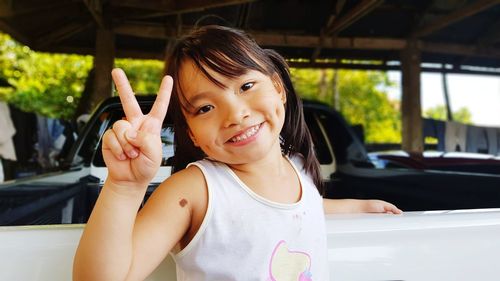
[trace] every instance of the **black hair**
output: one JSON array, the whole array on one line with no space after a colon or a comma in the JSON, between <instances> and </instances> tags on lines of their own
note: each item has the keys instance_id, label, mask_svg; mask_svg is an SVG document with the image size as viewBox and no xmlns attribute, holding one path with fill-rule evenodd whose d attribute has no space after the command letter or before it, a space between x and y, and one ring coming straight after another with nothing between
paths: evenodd
<instances>
[{"instance_id":1,"label":"black hair","mask_svg":"<svg viewBox=\"0 0 500 281\"><path fill-rule=\"evenodd\" d=\"M288 156L299 154L304 157L304 169L312 178L319 191L323 194L323 184L320 172L320 166L314 152L312 138L305 122L301 99L296 93L292 84L288 66L283 57L273 50L261 48L250 36L239 30L221 26L210 25L197 28L188 35L180 39L172 50L167 61L167 74L172 76L174 83L169 109L174 123L174 134L175 153L173 161L173 172L183 169L190 163L204 158L205 154L200 148L195 146L188 134L188 126L182 109L189 111L190 106L183 94L179 80L180 74L180 68L186 60L190 60L207 78L220 87L225 87L207 72L207 68L229 78L236 78L250 70L258 71L270 77L278 74L286 93L285 114L285 119L283 127L280 133L282 153Z\"/></svg>"}]
</instances>

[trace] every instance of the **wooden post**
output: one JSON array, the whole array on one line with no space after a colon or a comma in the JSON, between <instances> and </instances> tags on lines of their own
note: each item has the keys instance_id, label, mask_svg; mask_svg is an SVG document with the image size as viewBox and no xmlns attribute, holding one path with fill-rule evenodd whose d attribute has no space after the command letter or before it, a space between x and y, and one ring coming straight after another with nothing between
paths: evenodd
<instances>
[{"instance_id":1,"label":"wooden post","mask_svg":"<svg viewBox=\"0 0 500 281\"><path fill-rule=\"evenodd\" d=\"M90 105L93 110L100 102L107 98L112 96L112 82L111 71L114 65L115 51L115 46L114 35L111 29L105 28L98 28L96 36L96 49L94 59L95 76L94 81L94 92L92 93Z\"/></svg>"},{"instance_id":2,"label":"wooden post","mask_svg":"<svg viewBox=\"0 0 500 281\"><path fill-rule=\"evenodd\" d=\"M423 125L421 115L420 82L420 68L421 58L420 51L417 46L417 41L409 39L407 48L404 49L401 54L402 72L402 87L403 91L402 96L402 149L408 152L419 153L423 152Z\"/></svg>"}]
</instances>

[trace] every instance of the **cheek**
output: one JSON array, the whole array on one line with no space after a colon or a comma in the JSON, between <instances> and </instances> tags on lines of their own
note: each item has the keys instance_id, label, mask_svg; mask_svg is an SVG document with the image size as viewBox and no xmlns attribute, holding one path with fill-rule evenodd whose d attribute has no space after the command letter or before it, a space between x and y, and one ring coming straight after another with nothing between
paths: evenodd
<instances>
[{"instance_id":1,"label":"cheek","mask_svg":"<svg viewBox=\"0 0 500 281\"><path fill-rule=\"evenodd\" d=\"M203 133L199 131L204 127L197 126L197 123L195 122L190 121L186 120L188 128L188 134L196 146L199 146L198 143L202 134Z\"/></svg>"},{"instance_id":2,"label":"cheek","mask_svg":"<svg viewBox=\"0 0 500 281\"><path fill-rule=\"evenodd\" d=\"M264 95L260 97L262 98L257 99L257 103L255 104L256 108L259 108L259 111L266 112L267 117L273 119L277 118L281 119L285 112L285 107L281 99L281 95L277 94L272 94L274 95Z\"/></svg>"},{"instance_id":3,"label":"cheek","mask_svg":"<svg viewBox=\"0 0 500 281\"><path fill-rule=\"evenodd\" d=\"M201 149L202 148L206 145L214 141L214 139L217 135L217 131L215 127L210 125L211 123L208 121L203 121L199 122L197 121L195 122L189 122L188 125L190 129L191 127L192 137L196 140L198 147L199 145Z\"/></svg>"}]
</instances>

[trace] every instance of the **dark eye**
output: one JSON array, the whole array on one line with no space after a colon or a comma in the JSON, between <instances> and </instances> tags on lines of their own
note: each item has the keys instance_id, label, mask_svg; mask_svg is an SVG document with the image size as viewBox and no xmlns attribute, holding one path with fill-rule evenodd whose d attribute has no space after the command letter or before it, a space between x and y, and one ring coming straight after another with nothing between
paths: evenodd
<instances>
[{"instance_id":1,"label":"dark eye","mask_svg":"<svg viewBox=\"0 0 500 281\"><path fill-rule=\"evenodd\" d=\"M201 107L197 110L196 114L204 114L208 112L214 108L212 105L206 105Z\"/></svg>"},{"instance_id":2,"label":"dark eye","mask_svg":"<svg viewBox=\"0 0 500 281\"><path fill-rule=\"evenodd\" d=\"M240 92L244 92L250 89L254 86L254 82L248 82L244 84L240 87Z\"/></svg>"}]
</instances>

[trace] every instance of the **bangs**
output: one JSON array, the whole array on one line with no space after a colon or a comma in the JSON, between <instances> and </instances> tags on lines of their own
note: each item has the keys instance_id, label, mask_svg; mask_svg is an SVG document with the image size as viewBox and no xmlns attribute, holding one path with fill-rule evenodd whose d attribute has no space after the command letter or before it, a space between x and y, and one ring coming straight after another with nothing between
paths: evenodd
<instances>
[{"instance_id":1,"label":"bangs","mask_svg":"<svg viewBox=\"0 0 500 281\"><path fill-rule=\"evenodd\" d=\"M184 40L183 44L178 49L178 53L172 58L177 61L178 66L190 59L198 70L208 79L220 88L225 89L225 85L214 77L209 74L209 70L231 79L237 78L251 70L258 71L266 75L271 76L275 72L272 62L263 50L250 38L244 34L234 30L229 32L219 29L204 29L191 35L192 40ZM190 113L193 107L186 99L183 93L180 81L176 79L175 87L178 95L180 104L184 110ZM177 66L175 76L179 78L179 67Z\"/></svg>"}]
</instances>

